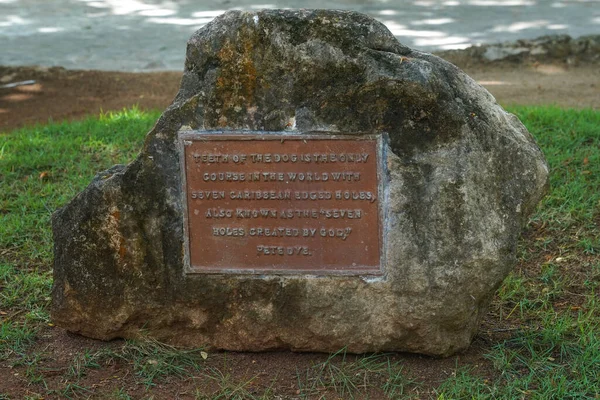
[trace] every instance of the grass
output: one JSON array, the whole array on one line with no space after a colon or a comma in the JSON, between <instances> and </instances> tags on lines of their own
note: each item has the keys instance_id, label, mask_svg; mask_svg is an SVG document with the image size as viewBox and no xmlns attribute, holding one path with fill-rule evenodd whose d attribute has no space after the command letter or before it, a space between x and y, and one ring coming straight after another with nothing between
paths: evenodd
<instances>
[{"instance_id":1,"label":"grass","mask_svg":"<svg viewBox=\"0 0 600 400\"><path fill-rule=\"evenodd\" d=\"M574 318L564 315L553 315L546 313L539 317L544 319L544 325L536 329L528 329L521 332L513 338L502 343L495 345L487 355L498 374L492 382L470 372L469 368L461 368L455 377L444 382L438 390L442 398L466 398L471 395L479 399L504 399L521 398L525 396L543 399L592 399L600 397L600 339L597 316L580 314Z\"/></svg>"},{"instance_id":2,"label":"grass","mask_svg":"<svg viewBox=\"0 0 600 400\"><path fill-rule=\"evenodd\" d=\"M575 249L594 255L600 253L600 231L597 226L600 221L600 139L600 112L589 110L574 111L550 107L519 107L511 110L519 116L534 135L547 158L552 172L550 178L551 190L544 200L539 211L531 220L546 225L552 234L542 239L540 245L545 246L552 244L563 250Z\"/></svg>"},{"instance_id":3,"label":"grass","mask_svg":"<svg viewBox=\"0 0 600 400\"><path fill-rule=\"evenodd\" d=\"M135 157L146 133L158 117L158 113L146 113L133 109L76 122L40 126L0 134L0 358L0 371L17 371L24 388L16 398L83 398L100 393L105 398L129 398L150 397L170 384L174 388L185 386L189 396L197 398L273 398L278 392L300 398L399 398L480 399L544 398L591 399L600 397L600 112L588 110L577 111L546 107L518 107L510 110L518 115L536 138L551 166L551 190L531 219L519 249L520 264L498 291L482 330L482 338L489 334L489 342L483 350L488 369L457 362L449 378L432 383L410 370L398 355L350 356L341 351L314 365L299 365L292 377L280 375L265 378L252 369L246 374L235 373L235 365L221 365L219 355L208 356L201 349L186 351L151 341L126 342L75 351L59 371L54 367L53 349L42 346L52 329L48 314L51 285L52 242L50 223L51 213L83 189L96 173L118 163L127 163ZM98 383L99 376L116 370L118 385L106 377ZM10 397L0 389L0 399Z\"/></svg>"},{"instance_id":4,"label":"grass","mask_svg":"<svg viewBox=\"0 0 600 400\"><path fill-rule=\"evenodd\" d=\"M352 398L366 396L376 388L382 394L388 397L393 398L405 395L408 386L414 384L414 380L407 378L403 373L403 367L400 362L391 360L388 354L374 354L355 357L347 355L344 349L332 354L324 361L315 365L311 368L304 371L298 371L298 386L303 398L309 398L327 391L331 391L341 398Z\"/></svg>"},{"instance_id":5,"label":"grass","mask_svg":"<svg viewBox=\"0 0 600 400\"><path fill-rule=\"evenodd\" d=\"M118 113L112 113L80 122L56 124L14 131L0 136L0 213L4 221L0 226L0 243L1 255L19 263L20 267L43 266L48 269L51 259L52 240L49 225L51 213L81 191L96 173L115 164L129 162L140 149L143 137L158 117L158 113L144 113L134 109Z\"/></svg>"},{"instance_id":6,"label":"grass","mask_svg":"<svg viewBox=\"0 0 600 400\"><path fill-rule=\"evenodd\" d=\"M141 341L126 341L124 345L116 351L107 349L99 352L92 359L103 360L106 362L120 361L126 363L131 363L137 376L139 376L146 387L155 386L157 381L166 376L182 377L191 376L195 372L203 369L204 360L207 356L205 352L201 349L186 350L178 349L174 347L151 339Z\"/></svg>"},{"instance_id":7,"label":"grass","mask_svg":"<svg viewBox=\"0 0 600 400\"><path fill-rule=\"evenodd\" d=\"M232 374L224 372L219 368L215 367L211 367L206 374L205 372L205 377L214 382L217 389L215 391L208 395L203 390L197 389L196 395L196 399L229 400L256 399L269 399L271 394L270 390L265 390L265 392L258 396L254 395L252 388L253 381L258 377L253 376L248 379L237 380Z\"/></svg>"}]
</instances>

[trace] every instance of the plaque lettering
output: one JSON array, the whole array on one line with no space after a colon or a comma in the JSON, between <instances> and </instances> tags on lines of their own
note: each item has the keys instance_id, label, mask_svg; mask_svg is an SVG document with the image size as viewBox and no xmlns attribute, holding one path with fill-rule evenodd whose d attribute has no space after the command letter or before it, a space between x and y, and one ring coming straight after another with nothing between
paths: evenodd
<instances>
[{"instance_id":1,"label":"plaque lettering","mask_svg":"<svg viewBox=\"0 0 600 400\"><path fill-rule=\"evenodd\" d=\"M219 273L296 274L300 273L327 274L380 274L382 270L381 181L380 177L382 144L380 136L351 136L262 134L209 134L187 132L179 134L183 169L183 190L185 209L186 252L189 273Z\"/></svg>"}]
</instances>

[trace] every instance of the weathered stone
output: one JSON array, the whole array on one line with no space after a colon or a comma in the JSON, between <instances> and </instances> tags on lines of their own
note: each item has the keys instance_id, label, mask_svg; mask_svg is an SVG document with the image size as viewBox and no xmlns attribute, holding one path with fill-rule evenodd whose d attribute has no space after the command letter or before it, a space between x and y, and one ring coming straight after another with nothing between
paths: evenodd
<instances>
[{"instance_id":1,"label":"weathered stone","mask_svg":"<svg viewBox=\"0 0 600 400\"><path fill-rule=\"evenodd\" d=\"M547 181L547 165L533 139L516 117L505 112L485 90L457 68L437 57L403 47L381 23L358 13L334 11L272 11L228 12L194 34L188 43L185 70L179 94L148 135L140 155L129 166L116 166L98 175L86 189L53 216L55 259L52 320L69 331L100 339L148 335L173 344L253 351L287 349L302 351L334 351L344 347L353 352L398 350L445 356L467 347L478 329L479 321L496 289L514 265L517 241L523 224L543 194ZM181 129L281 131L356 134L389 134L386 164L385 266L383 276L343 276L186 274L184 270L184 240L181 174L177 138Z\"/></svg>"}]
</instances>

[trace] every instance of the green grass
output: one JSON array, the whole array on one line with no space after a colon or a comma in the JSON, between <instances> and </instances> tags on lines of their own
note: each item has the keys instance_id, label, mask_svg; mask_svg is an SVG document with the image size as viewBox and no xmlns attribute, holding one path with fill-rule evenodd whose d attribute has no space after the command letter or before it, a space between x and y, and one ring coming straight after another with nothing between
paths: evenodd
<instances>
[{"instance_id":1,"label":"green grass","mask_svg":"<svg viewBox=\"0 0 600 400\"><path fill-rule=\"evenodd\" d=\"M95 174L115 164L129 162L140 149L143 138L158 117L158 113L144 113L135 109L117 113L112 113L80 122L56 124L23 129L0 135L0 213L3 222L0 226L0 242L1 256L9 255L12 261L17 261L25 267L41 264L48 268L51 260L52 239L49 224L51 213L72 198L86 186Z\"/></svg>"},{"instance_id":2,"label":"green grass","mask_svg":"<svg viewBox=\"0 0 600 400\"><path fill-rule=\"evenodd\" d=\"M598 315L581 314L575 317L545 313L539 317L543 319L543 325L536 329L525 329L513 338L494 346L487 356L493 363L497 375L491 382L479 376L468 368L459 369L454 377L444 382L438 390L441 398L451 398L504 399L521 398L525 396L542 399L592 399L600 397L600 333L598 329Z\"/></svg>"},{"instance_id":3,"label":"green grass","mask_svg":"<svg viewBox=\"0 0 600 400\"><path fill-rule=\"evenodd\" d=\"M308 399L326 391L331 391L341 398L361 398L366 396L375 389L392 399L402 396L406 397L407 387L415 384L414 380L407 378L403 371L403 367L400 362L392 361L388 355L382 354L375 354L353 357L346 354L345 349L332 354L323 362L316 364L310 369L297 372L298 386L301 390L302 397Z\"/></svg>"},{"instance_id":4,"label":"green grass","mask_svg":"<svg viewBox=\"0 0 600 400\"><path fill-rule=\"evenodd\" d=\"M118 350L104 350L99 352L89 359L107 362L114 361L120 361L124 363L131 363L136 374L141 378L143 383L147 388L153 386L164 377L168 376L183 377L191 376L196 372L202 369L206 353L201 349L184 350L150 339L142 341L126 341L124 345Z\"/></svg>"},{"instance_id":5,"label":"green grass","mask_svg":"<svg viewBox=\"0 0 600 400\"><path fill-rule=\"evenodd\" d=\"M574 111L551 107L517 107L510 110L518 115L537 140L547 158L551 169L550 182L552 189L543 201L538 213L531 220L545 224L553 234L543 245L553 243L563 249L575 247L587 254L598 254L600 250L600 231L598 227L600 219L600 112L589 110ZM569 234L560 236L560 232Z\"/></svg>"},{"instance_id":6,"label":"green grass","mask_svg":"<svg viewBox=\"0 0 600 400\"><path fill-rule=\"evenodd\" d=\"M348 356L342 352L310 367L299 367L294 384L300 398L319 398L323 393L332 398L363 398L372 392L392 398L404 398L418 390L422 398L457 399L568 398L575 399L600 398L600 112L588 110L577 111L548 107L517 107L510 110L520 117L543 149L551 168L551 190L531 219L519 251L521 263L500 288L491 308L490 317L502 326L509 326L508 334L493 341L487 348L485 356L489 361L490 371L467 366L455 368L453 375L438 387L426 388L418 383L421 378L387 355ZM59 384L47 386L52 349L39 350L40 335L51 328L48 314L51 286L52 239L50 225L51 213L81 191L98 172L115 164L130 162L140 149L144 136L158 117L158 113L144 113L134 109L77 122L34 127L0 134L0 363L21 370L33 392L59 397L86 397L95 390L85 383L91 373L118 364L131 369L135 382L150 391L170 379L189 380L199 379L216 390L191 392L197 398L268 398L279 389L276 377L258 392L254 383L261 380L253 374L240 378L204 358L200 350L184 351L151 341L126 342L121 347L109 346L98 350L73 353L69 367L60 372ZM131 392L120 386L101 393L108 398L129 398Z\"/></svg>"}]
</instances>

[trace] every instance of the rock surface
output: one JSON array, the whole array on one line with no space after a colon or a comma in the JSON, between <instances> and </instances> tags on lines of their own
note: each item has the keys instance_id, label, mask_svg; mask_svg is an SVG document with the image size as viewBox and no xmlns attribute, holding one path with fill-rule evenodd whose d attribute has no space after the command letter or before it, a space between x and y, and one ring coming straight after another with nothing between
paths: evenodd
<instances>
[{"instance_id":1,"label":"rock surface","mask_svg":"<svg viewBox=\"0 0 600 400\"><path fill-rule=\"evenodd\" d=\"M403 46L379 22L358 13L334 11L289 11L272 10L253 13L229 11L193 35L188 44L184 76L177 97L147 137L140 155L129 166L116 166L99 174L83 192L53 215L55 255L52 319L60 326L83 335L106 340L119 337L134 338L147 335L172 344L255 351L283 349L302 351L409 351L444 357L467 347L477 331L479 321L494 292L515 263L516 244L523 224L542 196L547 183L547 167L538 146L517 118L503 111L490 94L454 66L438 58ZM180 129L221 129L345 133L388 133L385 273L382 277L315 276L185 275L183 253L184 236L180 163L176 140Z\"/></svg>"}]
</instances>

